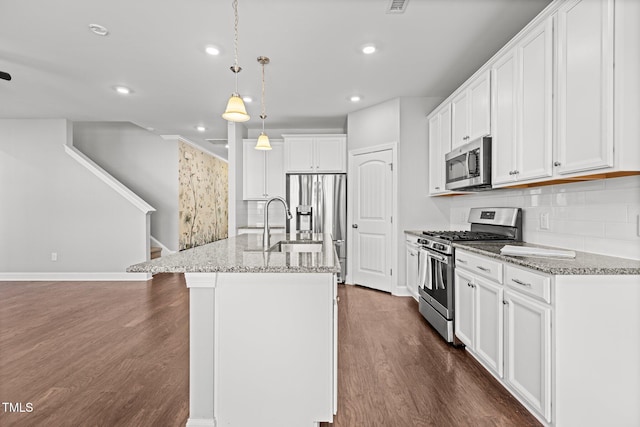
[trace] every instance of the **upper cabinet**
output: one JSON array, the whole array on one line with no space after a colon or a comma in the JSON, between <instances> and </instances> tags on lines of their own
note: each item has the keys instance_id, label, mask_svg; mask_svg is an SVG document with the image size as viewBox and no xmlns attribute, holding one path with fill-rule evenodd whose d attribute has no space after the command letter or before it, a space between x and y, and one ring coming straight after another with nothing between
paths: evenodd
<instances>
[{"instance_id":1,"label":"upper cabinet","mask_svg":"<svg viewBox=\"0 0 640 427\"><path fill-rule=\"evenodd\" d=\"M558 11L558 44L557 103L558 132L556 161L555 165L559 174L565 174L615 166L613 157L614 147L613 110L614 82L613 75L614 67L613 0L571 0L562 4Z\"/></svg>"},{"instance_id":2,"label":"upper cabinet","mask_svg":"<svg viewBox=\"0 0 640 427\"><path fill-rule=\"evenodd\" d=\"M319 135L284 135L285 168L286 173L341 173L346 172L346 160L347 154L346 139L346 135L341 134L337 135Z\"/></svg>"},{"instance_id":3,"label":"upper cabinet","mask_svg":"<svg viewBox=\"0 0 640 427\"><path fill-rule=\"evenodd\" d=\"M492 138L492 186L499 187L553 184L570 180L596 179L640 174L640 78L640 0L558 0L553 2L467 81L438 107L433 112L451 105L451 149L489 133ZM437 195L438 171L434 156L441 147L430 145L431 167L430 195ZM430 113L430 143L439 139L439 120Z\"/></svg>"},{"instance_id":4,"label":"upper cabinet","mask_svg":"<svg viewBox=\"0 0 640 427\"><path fill-rule=\"evenodd\" d=\"M432 195L450 193L445 187L445 156L451 149L451 104L447 103L429 116L429 194Z\"/></svg>"},{"instance_id":5,"label":"upper cabinet","mask_svg":"<svg viewBox=\"0 0 640 427\"><path fill-rule=\"evenodd\" d=\"M490 107L490 71L487 70L466 84L451 100L452 116L452 148L455 148L480 137L491 134Z\"/></svg>"},{"instance_id":6,"label":"upper cabinet","mask_svg":"<svg viewBox=\"0 0 640 427\"><path fill-rule=\"evenodd\" d=\"M277 196L285 197L284 145L283 140L270 140L272 150L257 150L254 148L256 143L256 139L245 139L243 142L243 200L262 200Z\"/></svg>"},{"instance_id":7,"label":"upper cabinet","mask_svg":"<svg viewBox=\"0 0 640 427\"><path fill-rule=\"evenodd\" d=\"M552 113L553 32L553 19L549 17L530 31L513 47L500 55L491 67L492 79L492 186L508 185L516 182L520 183L552 175Z\"/></svg>"}]
</instances>

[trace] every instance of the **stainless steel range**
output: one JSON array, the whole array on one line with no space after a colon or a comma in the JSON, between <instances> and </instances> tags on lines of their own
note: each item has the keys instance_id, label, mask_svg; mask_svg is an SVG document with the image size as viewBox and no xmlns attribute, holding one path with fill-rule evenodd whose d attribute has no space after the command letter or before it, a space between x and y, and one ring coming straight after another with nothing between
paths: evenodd
<instances>
[{"instance_id":1,"label":"stainless steel range","mask_svg":"<svg viewBox=\"0 0 640 427\"><path fill-rule=\"evenodd\" d=\"M454 342L454 251L453 242L472 241L502 241L507 242L522 241L522 213L520 208L471 208L468 221L471 225L469 231L423 231L423 237L417 240L421 246L420 250L419 309L423 317L449 342Z\"/></svg>"}]
</instances>

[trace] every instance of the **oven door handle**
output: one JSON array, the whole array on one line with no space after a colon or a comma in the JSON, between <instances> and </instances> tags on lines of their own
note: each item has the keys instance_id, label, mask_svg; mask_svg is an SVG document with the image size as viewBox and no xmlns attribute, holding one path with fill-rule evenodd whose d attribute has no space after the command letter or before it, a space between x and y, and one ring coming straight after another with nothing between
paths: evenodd
<instances>
[{"instance_id":1,"label":"oven door handle","mask_svg":"<svg viewBox=\"0 0 640 427\"><path fill-rule=\"evenodd\" d=\"M426 251L427 253L427 257L433 258L443 263L448 264L446 257L443 256L432 252L430 251Z\"/></svg>"}]
</instances>

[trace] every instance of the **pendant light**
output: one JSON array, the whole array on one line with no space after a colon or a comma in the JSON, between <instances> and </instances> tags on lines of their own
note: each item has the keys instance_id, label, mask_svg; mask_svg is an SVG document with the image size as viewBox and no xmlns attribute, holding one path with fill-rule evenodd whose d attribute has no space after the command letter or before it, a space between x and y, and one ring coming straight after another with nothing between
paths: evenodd
<instances>
[{"instance_id":1,"label":"pendant light","mask_svg":"<svg viewBox=\"0 0 640 427\"><path fill-rule=\"evenodd\" d=\"M238 74L242 69L238 65L238 47L237 49L238 41L238 0L233 0L232 5L234 9L234 14L235 18L234 23L234 31L235 35L234 42L234 48L235 60L234 65L230 67L235 76L235 92L230 96L225 112L221 115L225 119L232 122L243 122L247 121L251 118L247 113L244 103L238 92Z\"/></svg>"},{"instance_id":2,"label":"pendant light","mask_svg":"<svg viewBox=\"0 0 640 427\"><path fill-rule=\"evenodd\" d=\"M265 105L265 65L270 63L269 57L260 56L256 59L262 66L262 102L261 100L262 108L260 117L262 120L262 131L260 135L254 148L258 150L271 150L272 148L270 144L269 139L264 130L266 116Z\"/></svg>"}]
</instances>

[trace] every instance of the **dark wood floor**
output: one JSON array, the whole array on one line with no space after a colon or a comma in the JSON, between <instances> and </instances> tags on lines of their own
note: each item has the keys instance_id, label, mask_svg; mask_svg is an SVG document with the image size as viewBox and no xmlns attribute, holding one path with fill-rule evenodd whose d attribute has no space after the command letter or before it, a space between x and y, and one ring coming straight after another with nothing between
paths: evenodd
<instances>
[{"instance_id":1,"label":"dark wood floor","mask_svg":"<svg viewBox=\"0 0 640 427\"><path fill-rule=\"evenodd\" d=\"M0 403L0 426L183 426L188 418L188 293L181 274L159 274L150 282L0 282L0 402L32 402L33 412L8 413ZM446 345L418 314L415 301L358 287L340 286L339 410L333 427L383 426L388 427L435 426L516 426L539 425L510 395L465 352Z\"/></svg>"}]
</instances>

